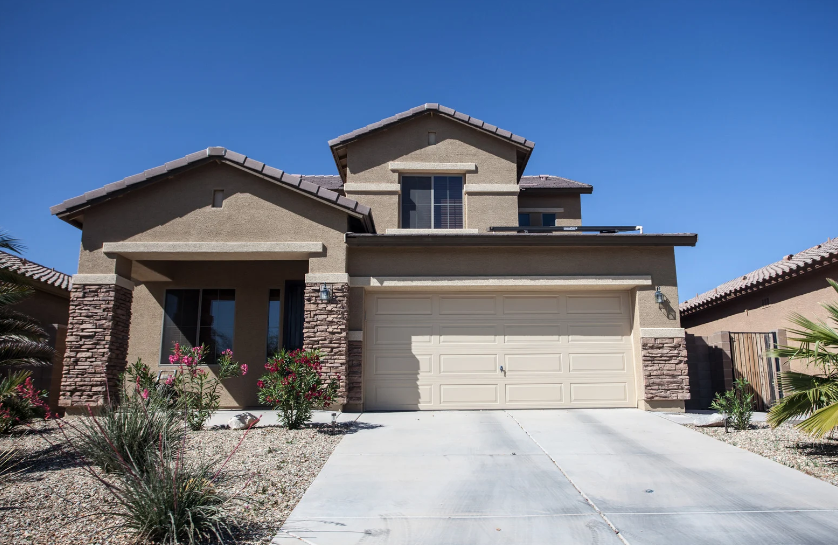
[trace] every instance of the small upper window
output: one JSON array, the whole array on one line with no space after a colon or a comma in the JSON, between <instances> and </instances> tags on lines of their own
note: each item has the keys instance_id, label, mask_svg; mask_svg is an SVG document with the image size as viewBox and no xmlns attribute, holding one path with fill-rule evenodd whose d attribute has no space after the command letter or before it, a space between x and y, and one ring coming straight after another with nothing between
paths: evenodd
<instances>
[{"instance_id":1,"label":"small upper window","mask_svg":"<svg viewBox=\"0 0 838 545\"><path fill-rule=\"evenodd\" d=\"M546 226L552 227L556 225L556 213L542 213L541 218L542 216L542 226L548 227Z\"/></svg>"},{"instance_id":2,"label":"small upper window","mask_svg":"<svg viewBox=\"0 0 838 545\"><path fill-rule=\"evenodd\" d=\"M410 229L461 229L463 225L463 176L402 176L401 228Z\"/></svg>"},{"instance_id":3,"label":"small upper window","mask_svg":"<svg viewBox=\"0 0 838 545\"><path fill-rule=\"evenodd\" d=\"M436 139L436 132L428 132L428 145L432 145L436 144L437 140Z\"/></svg>"},{"instance_id":4,"label":"small upper window","mask_svg":"<svg viewBox=\"0 0 838 545\"><path fill-rule=\"evenodd\" d=\"M212 207L215 208L222 208L224 199L224 190L213 190Z\"/></svg>"},{"instance_id":5,"label":"small upper window","mask_svg":"<svg viewBox=\"0 0 838 545\"><path fill-rule=\"evenodd\" d=\"M531 226L530 214L528 213L519 213L518 216L518 220L519 226L523 227L527 227Z\"/></svg>"}]
</instances>

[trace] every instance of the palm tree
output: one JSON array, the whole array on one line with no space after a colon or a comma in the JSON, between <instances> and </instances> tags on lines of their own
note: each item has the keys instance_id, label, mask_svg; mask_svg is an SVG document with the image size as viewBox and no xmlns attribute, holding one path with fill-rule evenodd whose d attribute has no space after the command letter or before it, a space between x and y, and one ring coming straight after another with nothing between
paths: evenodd
<instances>
[{"instance_id":1,"label":"palm tree","mask_svg":"<svg viewBox=\"0 0 838 545\"><path fill-rule=\"evenodd\" d=\"M12 310L11 306L29 297L34 291L22 282L20 276L8 270L0 269L0 365L45 364L50 362L54 354L53 349L45 342L47 334L36 320L22 313ZM0 248L18 254L25 248L19 241L9 236L6 232L0 231Z\"/></svg>"},{"instance_id":2,"label":"palm tree","mask_svg":"<svg viewBox=\"0 0 838 545\"><path fill-rule=\"evenodd\" d=\"M785 396L769 410L768 422L775 427L793 418L806 417L804 421L797 424L797 428L816 437L822 437L838 426L838 303L822 303L823 307L827 310L832 327L823 321L813 321L797 313L792 314L788 319L799 328L788 331L794 336L788 339L799 343L799 347L782 347L769 352L770 357L784 357L790 360L801 360L819 369L820 375L810 375L791 371L782 373L779 381ZM838 281L827 279L830 284L838 294Z\"/></svg>"}]
</instances>

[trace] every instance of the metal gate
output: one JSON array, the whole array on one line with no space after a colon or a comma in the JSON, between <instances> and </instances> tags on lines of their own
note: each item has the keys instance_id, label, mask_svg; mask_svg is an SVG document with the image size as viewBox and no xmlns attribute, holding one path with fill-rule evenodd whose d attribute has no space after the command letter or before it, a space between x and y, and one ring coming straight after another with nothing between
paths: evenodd
<instances>
[{"instance_id":1,"label":"metal gate","mask_svg":"<svg viewBox=\"0 0 838 545\"><path fill-rule=\"evenodd\" d=\"M761 333L736 333L731 332L730 337L734 379L745 378L749 383L749 389L754 394L755 406L755 411L764 411L782 397L777 378L780 372L780 362L778 358L771 358L766 355L767 351L777 346L777 337L775 332Z\"/></svg>"}]
</instances>

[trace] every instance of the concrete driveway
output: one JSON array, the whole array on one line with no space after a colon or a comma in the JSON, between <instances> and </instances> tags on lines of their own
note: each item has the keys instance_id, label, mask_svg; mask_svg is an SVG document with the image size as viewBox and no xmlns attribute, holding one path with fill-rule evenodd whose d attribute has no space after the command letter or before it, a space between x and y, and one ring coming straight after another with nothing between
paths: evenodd
<instances>
[{"instance_id":1,"label":"concrete driveway","mask_svg":"<svg viewBox=\"0 0 838 545\"><path fill-rule=\"evenodd\" d=\"M319 545L370 544L652 544L824 544L838 541L838 488L756 455L715 440L650 413L630 409L574 410L380 413L364 413L358 419L358 431L345 437L275 538L274 544L309 543Z\"/></svg>"}]
</instances>

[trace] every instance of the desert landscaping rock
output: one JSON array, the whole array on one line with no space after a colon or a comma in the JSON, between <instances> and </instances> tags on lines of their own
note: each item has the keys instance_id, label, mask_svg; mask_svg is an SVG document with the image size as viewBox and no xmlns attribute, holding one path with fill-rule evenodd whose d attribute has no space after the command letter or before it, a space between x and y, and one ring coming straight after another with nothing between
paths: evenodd
<instances>
[{"instance_id":1,"label":"desert landscaping rock","mask_svg":"<svg viewBox=\"0 0 838 545\"><path fill-rule=\"evenodd\" d=\"M0 449L12 444L19 446L24 454L27 470L11 479L0 482L0 510L3 519L0 528L0 544L109 545L126 545L135 543L131 536L119 533L115 517L104 514L115 507L113 500L101 484L84 469L80 458L65 441L55 422L41 422L33 425L30 431L0 437ZM282 523L297 503L349 428L345 425L318 425L291 431L278 427L259 427L251 430L227 466L220 485L230 491L241 491L240 500L229 505L230 518L240 523L237 535L238 542L247 545L268 544ZM205 456L223 461L245 434L243 430L216 429L188 433L188 451L194 456Z\"/></svg>"},{"instance_id":2,"label":"desert landscaping rock","mask_svg":"<svg viewBox=\"0 0 838 545\"><path fill-rule=\"evenodd\" d=\"M724 428L692 427L700 432L737 447L744 449L838 486L838 440L829 438L818 440L800 432L789 424L782 425L775 429L764 423L754 423L749 430L725 432Z\"/></svg>"}]
</instances>

